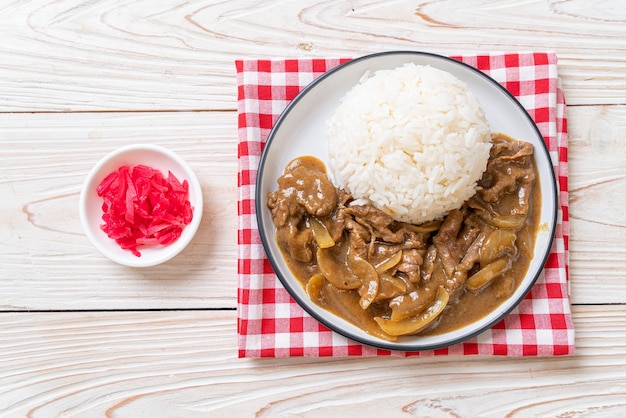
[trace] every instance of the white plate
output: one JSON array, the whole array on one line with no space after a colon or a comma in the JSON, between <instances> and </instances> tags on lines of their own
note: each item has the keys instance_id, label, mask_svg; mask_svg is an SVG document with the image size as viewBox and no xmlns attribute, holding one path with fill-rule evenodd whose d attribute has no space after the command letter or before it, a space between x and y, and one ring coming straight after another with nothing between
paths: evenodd
<instances>
[{"instance_id":1,"label":"white plate","mask_svg":"<svg viewBox=\"0 0 626 418\"><path fill-rule=\"evenodd\" d=\"M397 51L368 55L345 63L324 74L309 85L292 101L279 118L269 136L261 159L257 178L256 201L257 222L265 250L276 274L289 293L307 312L329 328L355 341L386 349L412 351L438 348L454 344L476 335L497 323L519 303L530 289L541 272L550 250L556 225L557 197L555 177L548 151L540 133L529 115L521 105L509 92L488 76L472 67L450 58L429 53ZM492 131L503 133L517 139L533 143L540 174L539 180L542 192L542 210L540 222L543 226L537 237L534 257L524 280L512 297L499 308L478 322L457 331L435 336L408 336L391 343L372 336L311 302L299 282L295 279L286 265L274 238L274 228L270 212L267 207L267 195L278 187L276 181L282 174L287 163L298 156L312 155L328 163L326 140L327 122L333 114L341 99L360 79L368 71L395 68L411 62L417 65L428 65L448 72L465 82L480 102L485 112Z\"/></svg>"}]
</instances>

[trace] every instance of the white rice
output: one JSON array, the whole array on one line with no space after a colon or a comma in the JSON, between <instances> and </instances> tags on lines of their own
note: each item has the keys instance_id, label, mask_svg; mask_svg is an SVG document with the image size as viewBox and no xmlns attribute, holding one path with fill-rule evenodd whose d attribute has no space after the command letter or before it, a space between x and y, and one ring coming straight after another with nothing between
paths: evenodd
<instances>
[{"instance_id":1,"label":"white rice","mask_svg":"<svg viewBox=\"0 0 626 418\"><path fill-rule=\"evenodd\" d=\"M345 95L329 123L328 135L329 169L335 185L351 193L356 200L365 199L397 220L417 224L440 218L453 209L458 208L475 193L476 184L485 170L491 145L490 131L488 123L478 101L464 83L449 73L431 67L407 64L392 70L381 70L363 77L360 83Z\"/></svg>"}]
</instances>

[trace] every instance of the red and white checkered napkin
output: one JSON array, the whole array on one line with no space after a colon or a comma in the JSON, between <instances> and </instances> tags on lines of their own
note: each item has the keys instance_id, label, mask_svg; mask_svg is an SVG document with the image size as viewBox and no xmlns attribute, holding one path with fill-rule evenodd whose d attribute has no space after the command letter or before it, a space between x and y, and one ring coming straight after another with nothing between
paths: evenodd
<instances>
[{"instance_id":1,"label":"red and white checkered napkin","mask_svg":"<svg viewBox=\"0 0 626 418\"><path fill-rule=\"evenodd\" d=\"M282 286L273 271L264 253L256 223L254 195L257 170L264 144L273 125L285 107L304 87L321 74L347 60L314 58L295 59L243 60L236 62L238 89L239 136L238 267L239 278L238 309L239 357L350 356L471 355L545 356L570 354L574 352L574 331L571 318L568 288L568 243L569 233L568 210L567 126L565 100L559 86L556 55L548 53L493 53L481 55L466 55L454 57L490 75L516 96L537 124L548 146L558 180L560 203L555 241L544 271L528 295L514 311L491 329L468 341L443 349L408 353L376 349L350 340L327 329L301 309Z\"/></svg>"}]
</instances>

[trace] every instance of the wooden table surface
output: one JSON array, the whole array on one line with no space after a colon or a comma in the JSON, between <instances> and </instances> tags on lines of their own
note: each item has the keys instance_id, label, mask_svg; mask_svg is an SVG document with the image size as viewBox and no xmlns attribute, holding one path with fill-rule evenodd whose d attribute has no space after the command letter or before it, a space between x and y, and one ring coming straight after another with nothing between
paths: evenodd
<instances>
[{"instance_id":1,"label":"wooden table surface","mask_svg":"<svg viewBox=\"0 0 626 418\"><path fill-rule=\"evenodd\" d=\"M626 411L626 161L626 8L621 0L434 1L134 0L3 0L0 6L0 416L229 417L429 416L446 417L623 416ZM480 51L550 50L557 53L569 119L570 253L571 294L577 354L553 358L510 358L502 357L237 359L236 328L237 129L235 59L249 57L353 56L396 49L421 50L444 54ZM78 219L79 190L87 173L100 157L121 145L144 141L169 147L186 159L201 180L205 199L202 227L189 247L170 263L150 269L128 269L104 259L87 240Z\"/></svg>"}]
</instances>

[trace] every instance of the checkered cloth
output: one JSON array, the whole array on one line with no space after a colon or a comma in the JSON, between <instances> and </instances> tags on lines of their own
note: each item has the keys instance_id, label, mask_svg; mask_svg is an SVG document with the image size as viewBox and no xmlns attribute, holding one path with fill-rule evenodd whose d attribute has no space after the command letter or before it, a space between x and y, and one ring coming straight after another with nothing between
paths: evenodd
<instances>
[{"instance_id":1,"label":"checkered cloth","mask_svg":"<svg viewBox=\"0 0 626 418\"><path fill-rule=\"evenodd\" d=\"M323 73L349 59L308 58L236 61L238 89L238 159L239 163L238 182L239 195L238 206L238 325L239 357L342 356L392 356L480 355L535 356L567 355L574 352L574 331L571 319L568 286L568 240L569 234L568 211L567 127L565 99L559 87L556 55L548 53L493 53L481 55L465 55L452 57L479 69L494 78L519 99L536 123L549 149L560 191L557 229L553 248L541 276L527 296L516 309L498 324L474 338L447 348L416 352L401 352L378 349L352 341L329 330L307 314L290 296L277 279L264 252L257 227L254 200L256 174L264 144L273 125L287 104L308 84Z\"/></svg>"}]
</instances>

